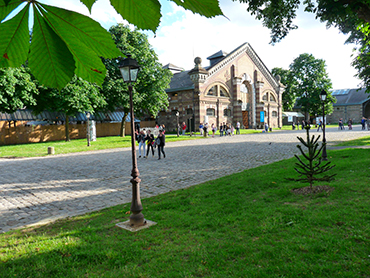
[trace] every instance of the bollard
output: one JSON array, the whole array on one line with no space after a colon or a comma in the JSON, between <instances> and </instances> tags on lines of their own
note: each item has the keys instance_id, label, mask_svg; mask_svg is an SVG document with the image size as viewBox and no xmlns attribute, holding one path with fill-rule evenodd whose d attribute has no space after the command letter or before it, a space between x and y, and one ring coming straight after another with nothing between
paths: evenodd
<instances>
[{"instance_id":1,"label":"bollard","mask_svg":"<svg viewBox=\"0 0 370 278\"><path fill-rule=\"evenodd\" d=\"M55 154L55 152L54 147L48 147L48 154Z\"/></svg>"}]
</instances>

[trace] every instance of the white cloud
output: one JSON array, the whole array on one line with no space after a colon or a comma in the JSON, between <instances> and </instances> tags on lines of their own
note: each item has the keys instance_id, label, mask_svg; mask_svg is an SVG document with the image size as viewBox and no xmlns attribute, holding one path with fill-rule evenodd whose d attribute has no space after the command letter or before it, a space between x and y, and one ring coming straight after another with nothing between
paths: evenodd
<instances>
[{"instance_id":1,"label":"white cloud","mask_svg":"<svg viewBox=\"0 0 370 278\"><path fill-rule=\"evenodd\" d=\"M176 7L176 13L164 15L164 21L172 21L171 16L175 16L179 19L169 26L160 26L155 37L150 37L150 42L158 54L160 61L164 64L171 63L189 70L194 66L194 58L198 56L202 58L204 67L209 64L207 57L220 50L230 52L245 42L249 42L266 65L270 70L274 67L288 68L290 63L302 53L311 53L316 58L325 59L327 70L335 88L355 88L361 82L352 76L357 72L350 65L353 45L344 45L346 37L334 28L326 29L325 24L315 20L314 15L305 13L302 18L300 10L296 23L300 27L292 32L282 41L274 46L270 45L270 31L262 26L261 22L254 19L246 10L246 6L239 3L226 0L221 0L221 9L230 20L220 16L212 19L208 19ZM179 17L180 10L184 16Z\"/></svg>"},{"instance_id":2,"label":"white cloud","mask_svg":"<svg viewBox=\"0 0 370 278\"><path fill-rule=\"evenodd\" d=\"M262 25L261 21L256 20L246 10L248 6L228 0L220 0L220 5L226 17L220 16L210 19L196 15L166 0L161 0L163 18L155 36L150 32L146 32L149 36L150 43L158 54L160 62L166 64L170 62L186 69L191 69L194 65L194 58L198 56L202 58L204 67L209 64L207 57L220 50L230 52L245 42L249 42L268 68L279 67L287 68L292 61L302 53L312 53L316 58L325 59L327 66L327 70L335 88L356 88L360 81L352 77L356 72L350 65L353 45L344 45L346 37L334 28L327 30L324 23L315 20L314 15L305 13L301 9L295 22L300 27L292 32L281 42L274 46L270 45L270 31ZM47 0L49 4L77 11L91 17L99 22L106 29L119 22L126 22L116 12L107 0L98 0L93 6L91 15L86 7L77 0Z\"/></svg>"}]
</instances>

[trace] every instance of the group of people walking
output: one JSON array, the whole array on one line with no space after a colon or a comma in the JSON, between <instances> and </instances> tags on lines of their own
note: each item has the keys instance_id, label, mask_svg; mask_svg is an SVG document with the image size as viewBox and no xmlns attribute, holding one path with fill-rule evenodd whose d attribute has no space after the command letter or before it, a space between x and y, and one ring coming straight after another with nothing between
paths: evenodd
<instances>
[{"instance_id":1,"label":"group of people walking","mask_svg":"<svg viewBox=\"0 0 370 278\"><path fill-rule=\"evenodd\" d=\"M151 150L153 158L154 156L154 149L158 147L158 160L162 159L161 158L161 154L163 154L164 159L166 156L164 151L165 141L165 130L162 126L159 129L159 134L156 139L154 136L151 132L151 130L147 130L143 129L139 132L137 129L135 135L136 140L139 144L139 158L141 158L143 154L143 158L147 158L149 154L150 150ZM147 151L146 149L147 146ZM143 153L142 152L143 149Z\"/></svg>"},{"instance_id":2,"label":"group of people walking","mask_svg":"<svg viewBox=\"0 0 370 278\"><path fill-rule=\"evenodd\" d=\"M240 122L238 122L237 121L235 129L234 126L232 124L223 122L219 125L220 136L228 136L234 135L234 132L236 132L236 134L240 134ZM199 128L201 136L208 136L208 131L209 127L208 123L205 123L203 126L203 123L200 123ZM212 137L214 137L217 130L217 126L213 123L212 123L210 128L212 133Z\"/></svg>"}]
</instances>

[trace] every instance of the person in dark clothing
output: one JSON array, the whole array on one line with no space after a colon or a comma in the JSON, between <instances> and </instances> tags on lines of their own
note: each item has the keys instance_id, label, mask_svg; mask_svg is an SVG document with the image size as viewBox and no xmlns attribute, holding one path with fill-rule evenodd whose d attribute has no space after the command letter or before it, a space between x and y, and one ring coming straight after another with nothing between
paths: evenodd
<instances>
[{"instance_id":1,"label":"person in dark clothing","mask_svg":"<svg viewBox=\"0 0 370 278\"><path fill-rule=\"evenodd\" d=\"M158 138L157 136L156 142L158 141L157 145L158 147L158 157L159 155L158 160L162 159L161 158L161 153L163 153L163 157L165 158L166 156L164 151L165 141L165 136L162 129L161 131L160 129L159 133Z\"/></svg>"},{"instance_id":2,"label":"person in dark clothing","mask_svg":"<svg viewBox=\"0 0 370 278\"><path fill-rule=\"evenodd\" d=\"M147 158L150 150L150 149L152 150L152 154L154 158L154 150L153 146L154 142L154 137L150 130L148 130L147 134L145 139L147 143L147 151L146 156Z\"/></svg>"}]
</instances>

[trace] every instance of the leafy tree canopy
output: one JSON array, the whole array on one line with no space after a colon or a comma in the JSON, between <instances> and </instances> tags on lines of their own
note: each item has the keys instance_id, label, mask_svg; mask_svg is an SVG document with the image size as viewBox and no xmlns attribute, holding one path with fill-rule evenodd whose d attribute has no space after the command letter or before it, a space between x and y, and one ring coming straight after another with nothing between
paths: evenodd
<instances>
[{"instance_id":1,"label":"leafy tree canopy","mask_svg":"<svg viewBox=\"0 0 370 278\"><path fill-rule=\"evenodd\" d=\"M150 46L147 36L137 30L131 30L130 27L122 24L118 24L111 27L109 31L117 47L123 55L127 54L131 54L132 58L136 59L140 67L137 81L134 87L135 89L133 96L135 110L135 114L141 114L145 112L155 116L162 109L168 106L167 94L164 90L168 88L172 75L168 69L163 69L154 50ZM118 60L105 59L104 62L108 70L107 76L102 87L102 91L106 98L108 105L108 110L113 111L117 108L122 108L127 114L129 111L129 98L127 85L123 81L121 74L118 68Z\"/></svg>"},{"instance_id":2,"label":"leafy tree canopy","mask_svg":"<svg viewBox=\"0 0 370 278\"><path fill-rule=\"evenodd\" d=\"M333 87L325 68L325 61L321 59L317 59L311 54L305 53L296 58L290 65L288 70L274 69L274 72L281 73L285 77L281 81L287 88L287 94L291 96L286 96L287 99L296 100L297 98L297 105L301 106L303 111L312 115L322 115L322 103L319 96L322 90L324 90L328 93L325 108L325 113L328 114L333 111L333 104L336 100L331 94L329 90Z\"/></svg>"},{"instance_id":3,"label":"leafy tree canopy","mask_svg":"<svg viewBox=\"0 0 370 278\"><path fill-rule=\"evenodd\" d=\"M280 82L286 86L286 87L282 96L283 107L283 111L291 111L294 106L297 97L293 86L293 77L290 71L280 68L273 68L271 73L275 76L279 75L281 78Z\"/></svg>"},{"instance_id":4,"label":"leafy tree canopy","mask_svg":"<svg viewBox=\"0 0 370 278\"><path fill-rule=\"evenodd\" d=\"M27 106L36 104L36 97L38 93L37 87L33 81L31 76L26 68L22 67L18 68L14 68L0 69L0 112L14 113L18 109L23 108Z\"/></svg>"},{"instance_id":5,"label":"leafy tree canopy","mask_svg":"<svg viewBox=\"0 0 370 278\"><path fill-rule=\"evenodd\" d=\"M41 83L48 87L61 89L76 75L89 82L94 82L101 86L106 74L106 70L100 58L112 59L118 57L120 53L110 38L110 34L95 21L88 17L78 13L44 4L40 1L18 0L0 0L0 34L0 67L19 67L27 60L32 73ZM155 32L159 24L161 15L160 10L161 5L158 0L110 0L111 5L129 22L142 29L151 30ZM222 14L217 0L188 0L184 1L172 0L176 4L201 15L211 17ZM90 9L96 0L82 0L80 1ZM29 14L32 10L34 21L33 26L29 26ZM16 8L18 13L10 19L7 18L10 13L15 12ZM30 44L29 33L32 28L32 38Z\"/></svg>"},{"instance_id":6,"label":"leafy tree canopy","mask_svg":"<svg viewBox=\"0 0 370 278\"><path fill-rule=\"evenodd\" d=\"M370 1L366 0L302 0L276 0L272 1L266 0L232 0L248 4L247 12L248 11L258 19L262 21L264 26L265 26L271 30L271 42L274 43L278 42L286 36L290 31L298 28L293 22L297 15L297 11L302 3L304 7L304 11L314 13L316 14L316 18L323 22L326 22L328 27L335 26L344 32L349 23L354 25L352 26L369 26L370 20Z\"/></svg>"}]
</instances>

